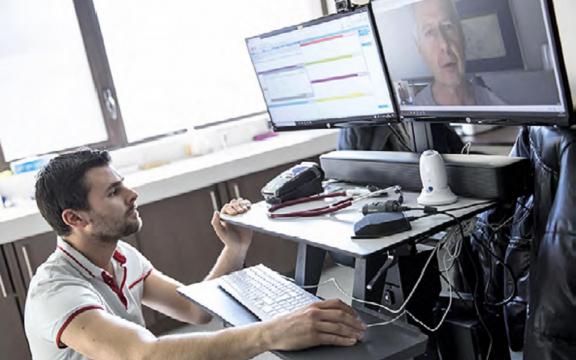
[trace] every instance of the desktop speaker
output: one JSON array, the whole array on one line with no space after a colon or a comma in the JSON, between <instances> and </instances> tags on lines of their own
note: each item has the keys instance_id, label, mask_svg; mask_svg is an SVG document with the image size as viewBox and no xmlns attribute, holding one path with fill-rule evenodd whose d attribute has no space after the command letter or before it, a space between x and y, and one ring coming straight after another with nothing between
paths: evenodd
<instances>
[{"instance_id":1,"label":"desktop speaker","mask_svg":"<svg viewBox=\"0 0 576 360\"><path fill-rule=\"evenodd\" d=\"M503 200L510 200L528 193L531 187L532 174L529 160L524 158L488 155L477 155L443 154L449 186L456 195L473 198ZM419 169L419 154L406 152L368 151L334 151L320 156L321 166L325 173L325 178L365 185L371 184L383 187L395 185L400 185L403 190L418 192L422 189L422 184Z\"/></svg>"}]
</instances>

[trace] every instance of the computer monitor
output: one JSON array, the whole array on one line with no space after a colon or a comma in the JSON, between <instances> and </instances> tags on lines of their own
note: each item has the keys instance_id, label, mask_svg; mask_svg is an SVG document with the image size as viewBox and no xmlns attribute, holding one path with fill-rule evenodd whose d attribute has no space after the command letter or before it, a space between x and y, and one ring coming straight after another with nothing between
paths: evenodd
<instances>
[{"instance_id":1,"label":"computer monitor","mask_svg":"<svg viewBox=\"0 0 576 360\"><path fill-rule=\"evenodd\" d=\"M515 124L548 124L569 125L572 106L561 54L550 0L524 0L520 1L488 0L373 0L372 5L378 32L402 118L434 121Z\"/></svg>"},{"instance_id":2,"label":"computer monitor","mask_svg":"<svg viewBox=\"0 0 576 360\"><path fill-rule=\"evenodd\" d=\"M272 124L275 130L291 130L309 128L330 128L337 124L359 121L374 123L397 121L397 113L371 14L367 6L350 12L328 16L308 22L246 39L248 50L263 93Z\"/></svg>"}]
</instances>

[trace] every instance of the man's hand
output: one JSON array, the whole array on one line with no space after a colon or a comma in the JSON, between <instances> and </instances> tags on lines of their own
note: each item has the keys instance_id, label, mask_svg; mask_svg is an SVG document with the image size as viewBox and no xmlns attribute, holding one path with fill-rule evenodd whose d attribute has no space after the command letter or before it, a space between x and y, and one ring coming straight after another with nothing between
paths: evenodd
<instances>
[{"instance_id":1,"label":"man's hand","mask_svg":"<svg viewBox=\"0 0 576 360\"><path fill-rule=\"evenodd\" d=\"M231 249L245 251L248 249L252 240L252 231L248 229L239 227L228 223L223 222L220 218L219 212L215 212L212 219L211 223L216 233L225 246ZM240 199L235 199L224 205L221 210L222 213L230 215L236 215L244 213L250 209L251 203L247 200L239 198Z\"/></svg>"},{"instance_id":2,"label":"man's hand","mask_svg":"<svg viewBox=\"0 0 576 360\"><path fill-rule=\"evenodd\" d=\"M274 350L297 350L321 345L352 346L363 337L366 328L353 309L339 300L335 299L315 303L295 313L277 318L268 322L267 334L270 348Z\"/></svg>"}]
</instances>

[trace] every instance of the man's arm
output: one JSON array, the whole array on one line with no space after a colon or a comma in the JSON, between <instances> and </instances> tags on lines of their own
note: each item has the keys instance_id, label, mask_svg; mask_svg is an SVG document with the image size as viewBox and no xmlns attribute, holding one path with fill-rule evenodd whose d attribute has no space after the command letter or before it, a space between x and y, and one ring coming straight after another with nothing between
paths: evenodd
<instances>
[{"instance_id":1,"label":"man's arm","mask_svg":"<svg viewBox=\"0 0 576 360\"><path fill-rule=\"evenodd\" d=\"M143 304L152 308L180 321L197 324L207 323L211 320L211 316L199 307L178 294L176 289L184 285L179 282L154 269L144 282ZM211 271L205 280L210 280L237 270L241 269L252 238L252 231L239 228L221 221L219 213L215 211L211 223L216 233L224 245L223 249ZM251 205L248 201L241 199L236 199L223 206L221 211L230 215L234 215L246 212Z\"/></svg>"},{"instance_id":2,"label":"man's arm","mask_svg":"<svg viewBox=\"0 0 576 360\"><path fill-rule=\"evenodd\" d=\"M219 212L215 212L212 219L211 224L214 230L224 245L224 247L214 266L205 280L213 279L240 269L243 267L246 255L251 243L253 234L251 230L243 228L221 221ZM251 205L249 201L241 199L235 199L222 207L222 212L229 215L236 215L248 211Z\"/></svg>"},{"instance_id":3,"label":"man's arm","mask_svg":"<svg viewBox=\"0 0 576 360\"><path fill-rule=\"evenodd\" d=\"M207 313L201 308L190 301L186 299L177 292L178 288L185 285L177 281L155 269L154 268L144 283L144 291L142 300L143 304L162 313L180 321L193 324L203 324L208 323L211 319L211 315Z\"/></svg>"},{"instance_id":4,"label":"man's arm","mask_svg":"<svg viewBox=\"0 0 576 360\"><path fill-rule=\"evenodd\" d=\"M350 307L337 300L330 300L313 304L302 310L273 320L240 327L227 329L207 334L189 334L174 336L156 337L145 328L100 310L89 310L75 317L62 332L61 341L69 347L89 358L96 359L118 358L123 359L216 359L220 360L235 359L249 359L267 350L296 350L319 345L351 346L361 337L365 328Z\"/></svg>"}]
</instances>

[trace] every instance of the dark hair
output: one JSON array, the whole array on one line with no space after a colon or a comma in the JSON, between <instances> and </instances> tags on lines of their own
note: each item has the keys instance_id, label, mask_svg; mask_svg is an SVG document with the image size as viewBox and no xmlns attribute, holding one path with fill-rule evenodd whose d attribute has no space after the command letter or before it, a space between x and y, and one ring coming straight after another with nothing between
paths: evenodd
<instances>
[{"instance_id":1,"label":"dark hair","mask_svg":"<svg viewBox=\"0 0 576 360\"><path fill-rule=\"evenodd\" d=\"M62 221L62 213L65 209L86 210L90 208L87 197L89 190L88 186L85 182L85 173L92 168L109 165L111 158L107 151L87 149L63 154L53 159L38 173L35 186L35 196L37 205L43 217L60 236L66 236L70 234L70 227Z\"/></svg>"}]
</instances>

